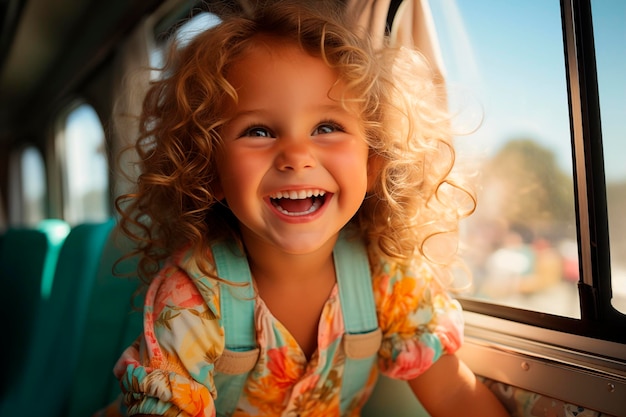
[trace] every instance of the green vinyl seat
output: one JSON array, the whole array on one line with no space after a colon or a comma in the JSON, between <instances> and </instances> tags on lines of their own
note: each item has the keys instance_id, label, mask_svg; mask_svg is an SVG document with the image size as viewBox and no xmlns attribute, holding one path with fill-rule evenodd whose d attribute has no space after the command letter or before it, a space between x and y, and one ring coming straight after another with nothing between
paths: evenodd
<instances>
[{"instance_id":1,"label":"green vinyl seat","mask_svg":"<svg viewBox=\"0 0 626 417\"><path fill-rule=\"evenodd\" d=\"M1 354L5 361L0 389L0 398L2 398L8 386L21 370L21 364L25 359L25 347L30 344L37 315L42 303L49 298L58 256L62 245L70 230L69 224L60 219L46 219L34 227L12 227L4 232L0 246L0 282L2 286L0 293L0 317L4 318L2 350Z\"/></svg>"},{"instance_id":2,"label":"green vinyl seat","mask_svg":"<svg viewBox=\"0 0 626 417\"><path fill-rule=\"evenodd\" d=\"M128 346L139 336L142 326L140 310L132 307L131 301L138 285L136 277L136 261L132 259L122 260L118 263L122 255L128 252L130 243L115 228L109 236L103 251L86 314L86 324L77 365L69 394L69 404L66 417L90 416L97 410L104 407L115 399L121 393L118 381L113 375L112 368L124 349Z\"/></svg>"},{"instance_id":3,"label":"green vinyl seat","mask_svg":"<svg viewBox=\"0 0 626 417\"><path fill-rule=\"evenodd\" d=\"M30 342L25 348L25 359L16 365L21 369L14 378L8 381L8 386L0 404L0 415L4 416L23 415L27 411L29 415L59 416L64 415L68 394L77 364L81 341L84 334L88 307L103 248L115 223L112 219L105 222L84 224L73 227L63 243L59 254L49 297L41 305L37 313Z\"/></svg>"}]
</instances>

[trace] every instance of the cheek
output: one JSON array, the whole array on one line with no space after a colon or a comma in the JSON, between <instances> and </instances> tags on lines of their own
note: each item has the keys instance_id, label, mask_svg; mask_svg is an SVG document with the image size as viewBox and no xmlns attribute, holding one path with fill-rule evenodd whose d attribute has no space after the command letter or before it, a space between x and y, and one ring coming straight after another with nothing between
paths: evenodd
<instances>
[{"instance_id":1,"label":"cheek","mask_svg":"<svg viewBox=\"0 0 626 417\"><path fill-rule=\"evenodd\" d=\"M265 166L262 158L251 156L247 152L240 150L231 150L224 153L218 163L218 171L220 186L223 197L230 198L234 198L239 195L245 195L249 189L253 189L258 184L260 176L264 172Z\"/></svg>"},{"instance_id":2,"label":"cheek","mask_svg":"<svg viewBox=\"0 0 626 417\"><path fill-rule=\"evenodd\" d=\"M353 152L349 162L347 160L346 165L349 165L360 174L367 176L369 169L369 149L365 146L363 144L359 144Z\"/></svg>"},{"instance_id":3,"label":"cheek","mask_svg":"<svg viewBox=\"0 0 626 417\"><path fill-rule=\"evenodd\" d=\"M349 152L338 153L334 159L334 163L337 170L342 173L342 177L351 189L362 191L365 193L368 185L368 150L360 146L354 148Z\"/></svg>"}]
</instances>

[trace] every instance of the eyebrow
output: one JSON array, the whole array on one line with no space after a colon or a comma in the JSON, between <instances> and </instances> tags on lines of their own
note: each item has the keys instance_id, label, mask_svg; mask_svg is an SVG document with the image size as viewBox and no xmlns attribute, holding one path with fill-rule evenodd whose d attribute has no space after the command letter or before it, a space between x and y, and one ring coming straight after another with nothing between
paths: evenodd
<instances>
[{"instance_id":1,"label":"eyebrow","mask_svg":"<svg viewBox=\"0 0 626 417\"><path fill-rule=\"evenodd\" d=\"M230 118L231 121L241 117L252 116L262 116L265 114L270 113L264 108L253 108L240 110L235 111ZM314 106L312 110L316 110L324 112L341 112L347 114L351 114L350 110L343 106L341 102L337 101L332 104L326 104L319 106Z\"/></svg>"}]
</instances>

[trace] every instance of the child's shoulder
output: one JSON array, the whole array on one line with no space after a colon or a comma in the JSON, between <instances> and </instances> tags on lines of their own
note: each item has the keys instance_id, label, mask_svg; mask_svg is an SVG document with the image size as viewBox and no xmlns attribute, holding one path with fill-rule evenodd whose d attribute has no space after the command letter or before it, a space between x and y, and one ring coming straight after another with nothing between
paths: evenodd
<instances>
[{"instance_id":1,"label":"child's shoulder","mask_svg":"<svg viewBox=\"0 0 626 417\"><path fill-rule=\"evenodd\" d=\"M170 258L169 263L178 269L182 271L192 280L206 279L211 281L212 285L217 285L215 261L211 250L207 249L199 253L194 247L188 245L176 251Z\"/></svg>"},{"instance_id":2,"label":"child's shoulder","mask_svg":"<svg viewBox=\"0 0 626 417\"><path fill-rule=\"evenodd\" d=\"M433 272L426 261L420 258L415 258L408 262L402 262L386 257L379 256L369 262L372 266L372 277L375 279L383 277L392 278L397 280L404 278L417 278L429 280L433 277Z\"/></svg>"},{"instance_id":3,"label":"child's shoulder","mask_svg":"<svg viewBox=\"0 0 626 417\"><path fill-rule=\"evenodd\" d=\"M214 276L215 267L211 252L207 251L204 263L209 268L208 273L203 273L192 247L185 247L175 252L164 264L148 291L154 291L155 304L172 304L182 307L198 307L205 304L214 309L219 302L219 282Z\"/></svg>"}]
</instances>

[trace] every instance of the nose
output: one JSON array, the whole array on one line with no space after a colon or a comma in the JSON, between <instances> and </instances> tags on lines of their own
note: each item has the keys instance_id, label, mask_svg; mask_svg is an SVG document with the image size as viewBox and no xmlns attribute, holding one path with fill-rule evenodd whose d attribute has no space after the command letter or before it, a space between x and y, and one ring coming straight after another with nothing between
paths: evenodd
<instances>
[{"instance_id":1,"label":"nose","mask_svg":"<svg viewBox=\"0 0 626 417\"><path fill-rule=\"evenodd\" d=\"M276 168L281 171L299 171L301 170L315 167L316 163L316 159L314 155L313 147L314 145L309 138L303 138L299 139L285 139L281 141L280 150L276 158Z\"/></svg>"}]
</instances>

